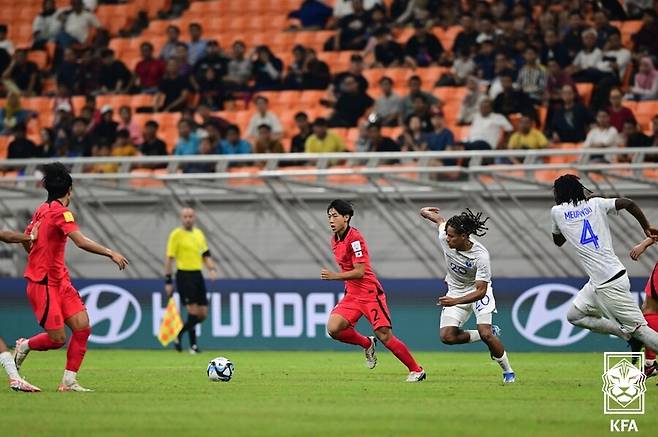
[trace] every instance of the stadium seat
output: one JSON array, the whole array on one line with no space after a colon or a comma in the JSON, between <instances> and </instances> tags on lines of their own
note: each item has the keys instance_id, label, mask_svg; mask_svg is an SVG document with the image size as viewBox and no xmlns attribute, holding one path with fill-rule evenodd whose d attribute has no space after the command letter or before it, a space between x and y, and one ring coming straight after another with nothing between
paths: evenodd
<instances>
[{"instance_id":1,"label":"stadium seat","mask_svg":"<svg viewBox=\"0 0 658 437\"><path fill-rule=\"evenodd\" d=\"M285 180L290 180L302 182L313 183L317 182L317 175L307 175L305 176L286 176ZM300 171L315 170L318 168L314 166L308 166L296 165L294 166L287 166L279 169L282 171L287 172Z\"/></svg>"},{"instance_id":2,"label":"stadium seat","mask_svg":"<svg viewBox=\"0 0 658 437\"><path fill-rule=\"evenodd\" d=\"M334 175L330 175L326 177L326 181L330 184L341 185L363 185L368 183L368 178L362 175L354 173L346 173L348 174ZM354 171L366 168L362 166L332 166L331 168L332 170L343 169Z\"/></svg>"},{"instance_id":3,"label":"stadium seat","mask_svg":"<svg viewBox=\"0 0 658 437\"><path fill-rule=\"evenodd\" d=\"M258 178L229 178L228 181L229 185L237 186L252 185L264 185L263 180ZM257 174L261 171L261 167L255 166L246 166L244 167L239 167L231 168L227 171L231 174L248 174L253 175Z\"/></svg>"},{"instance_id":4,"label":"stadium seat","mask_svg":"<svg viewBox=\"0 0 658 437\"><path fill-rule=\"evenodd\" d=\"M582 99L584 104L587 106L591 103L590 102L592 96L593 88L593 84L591 83L576 83L576 87L579 95Z\"/></svg>"},{"instance_id":5,"label":"stadium seat","mask_svg":"<svg viewBox=\"0 0 658 437\"><path fill-rule=\"evenodd\" d=\"M135 188L159 188L164 187L164 183L161 181L156 179L139 177L139 178L130 179L130 185ZM142 168L130 170L131 175L140 176L154 176L154 171L150 169Z\"/></svg>"}]
</instances>

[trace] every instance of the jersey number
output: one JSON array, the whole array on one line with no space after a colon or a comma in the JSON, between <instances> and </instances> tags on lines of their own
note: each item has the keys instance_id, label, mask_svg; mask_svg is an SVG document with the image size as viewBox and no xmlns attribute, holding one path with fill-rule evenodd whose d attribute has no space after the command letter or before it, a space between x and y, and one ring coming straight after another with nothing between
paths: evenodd
<instances>
[{"instance_id":1,"label":"jersey number","mask_svg":"<svg viewBox=\"0 0 658 437\"><path fill-rule=\"evenodd\" d=\"M373 314L373 322L375 322L379 321L379 315L377 309L371 309L371 311Z\"/></svg>"},{"instance_id":2,"label":"jersey number","mask_svg":"<svg viewBox=\"0 0 658 437\"><path fill-rule=\"evenodd\" d=\"M585 218L583 225L583 227L580 239L580 244L585 245L593 242L595 248L597 249L599 248L598 237L594 232L589 221Z\"/></svg>"}]
</instances>

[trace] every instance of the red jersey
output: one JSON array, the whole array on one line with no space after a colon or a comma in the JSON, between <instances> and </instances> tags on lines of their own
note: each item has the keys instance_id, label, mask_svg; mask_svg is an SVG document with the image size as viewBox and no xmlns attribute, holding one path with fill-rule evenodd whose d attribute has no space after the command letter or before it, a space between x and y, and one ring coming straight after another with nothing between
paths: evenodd
<instances>
[{"instance_id":1,"label":"red jersey","mask_svg":"<svg viewBox=\"0 0 658 437\"><path fill-rule=\"evenodd\" d=\"M371 267L367 246L363 237L357 229L349 226L344 236L341 240L336 233L332 238L331 245L336 261L343 273L354 269L354 264L359 263L365 263L365 272L363 277L359 279L345 280L345 293L361 300L370 300L375 299L378 293L383 291L383 288L379 282Z\"/></svg>"},{"instance_id":2,"label":"red jersey","mask_svg":"<svg viewBox=\"0 0 658 437\"><path fill-rule=\"evenodd\" d=\"M645 290L647 297L652 298L658 300L658 263L656 263L653 270L651 275L646 285Z\"/></svg>"},{"instance_id":3,"label":"red jersey","mask_svg":"<svg viewBox=\"0 0 658 437\"><path fill-rule=\"evenodd\" d=\"M42 204L35 212L32 219L25 232L26 234L30 233L35 223L40 222L37 239L34 243L28 256L28 260L24 275L26 279L35 282L42 282L47 276L49 284L57 284L69 281L69 273L65 265L65 248L68 235L79 229L71 211L60 202L56 200Z\"/></svg>"}]
</instances>

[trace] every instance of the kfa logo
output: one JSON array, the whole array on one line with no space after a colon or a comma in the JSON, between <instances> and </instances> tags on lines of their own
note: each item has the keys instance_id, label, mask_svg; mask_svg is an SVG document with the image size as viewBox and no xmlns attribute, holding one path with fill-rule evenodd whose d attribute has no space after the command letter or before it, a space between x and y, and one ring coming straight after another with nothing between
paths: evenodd
<instances>
[{"instance_id":1,"label":"kfa logo","mask_svg":"<svg viewBox=\"0 0 658 437\"><path fill-rule=\"evenodd\" d=\"M142 315L140 306L136 298L129 292L122 288L108 284L96 284L80 290L81 297L86 298L85 303L93 330L89 340L94 343L109 344L120 342L130 337L139 327Z\"/></svg>"},{"instance_id":2,"label":"kfa logo","mask_svg":"<svg viewBox=\"0 0 658 437\"><path fill-rule=\"evenodd\" d=\"M646 376L642 367L644 363L644 353L640 352L634 353L605 352L604 357L603 390L604 396L604 414L644 414L644 398L646 390Z\"/></svg>"},{"instance_id":3,"label":"kfa logo","mask_svg":"<svg viewBox=\"0 0 658 437\"><path fill-rule=\"evenodd\" d=\"M524 292L515 302L512 311L512 320L515 327L525 338L539 345L556 347L569 345L578 342L588 335L589 331L577 329L567 319L567 313L572 304L573 299L579 290L568 285L556 283L549 283L534 287Z\"/></svg>"}]
</instances>

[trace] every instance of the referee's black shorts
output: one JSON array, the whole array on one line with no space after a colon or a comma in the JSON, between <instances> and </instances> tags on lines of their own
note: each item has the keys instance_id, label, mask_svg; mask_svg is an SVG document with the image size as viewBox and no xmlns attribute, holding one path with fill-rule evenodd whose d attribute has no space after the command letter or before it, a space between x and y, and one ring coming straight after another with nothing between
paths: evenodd
<instances>
[{"instance_id":1,"label":"referee's black shorts","mask_svg":"<svg viewBox=\"0 0 658 437\"><path fill-rule=\"evenodd\" d=\"M185 305L191 304L195 304L207 306L208 302L206 291L205 281L201 271L184 271L178 270L176 273L176 288L180 295L182 300Z\"/></svg>"}]
</instances>

